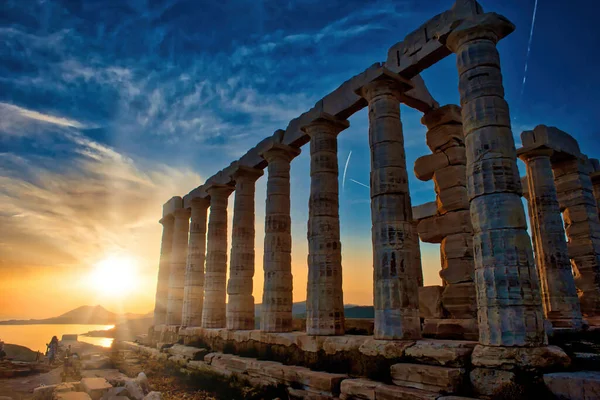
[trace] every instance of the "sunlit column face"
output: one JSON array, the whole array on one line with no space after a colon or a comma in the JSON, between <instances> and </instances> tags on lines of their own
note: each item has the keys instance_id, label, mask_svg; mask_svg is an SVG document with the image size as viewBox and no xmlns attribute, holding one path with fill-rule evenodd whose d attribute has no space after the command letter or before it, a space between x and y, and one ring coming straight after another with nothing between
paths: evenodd
<instances>
[{"instance_id":1,"label":"sunlit column face","mask_svg":"<svg viewBox=\"0 0 600 400\"><path fill-rule=\"evenodd\" d=\"M120 254L118 255L110 255L96 263L89 277L89 286L100 295L121 296L125 296L129 290L134 289L138 274L138 264L136 259L129 255Z\"/></svg>"}]
</instances>

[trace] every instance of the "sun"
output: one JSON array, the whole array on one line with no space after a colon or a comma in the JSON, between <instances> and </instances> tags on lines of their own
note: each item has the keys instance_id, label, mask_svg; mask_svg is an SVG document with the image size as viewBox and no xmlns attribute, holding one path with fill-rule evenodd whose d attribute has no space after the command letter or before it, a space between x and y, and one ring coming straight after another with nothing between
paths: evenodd
<instances>
[{"instance_id":1,"label":"sun","mask_svg":"<svg viewBox=\"0 0 600 400\"><path fill-rule=\"evenodd\" d=\"M90 282L93 288L103 295L120 296L125 296L129 291L135 287L137 276L137 262L135 258L125 255L110 255L95 264L92 272L90 276Z\"/></svg>"}]
</instances>

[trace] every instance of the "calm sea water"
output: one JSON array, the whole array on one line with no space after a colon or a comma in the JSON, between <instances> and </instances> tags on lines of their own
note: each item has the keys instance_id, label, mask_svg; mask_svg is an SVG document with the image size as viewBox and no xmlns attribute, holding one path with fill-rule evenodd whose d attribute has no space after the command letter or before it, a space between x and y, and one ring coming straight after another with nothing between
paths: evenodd
<instances>
[{"instance_id":1,"label":"calm sea water","mask_svg":"<svg viewBox=\"0 0 600 400\"><path fill-rule=\"evenodd\" d=\"M113 325L80 325L76 324L70 325L0 325L0 339L6 343L17 344L27 347L34 351L38 350L45 354L46 346L54 335L61 339L63 334L81 334L96 330L107 330L113 328ZM104 347L111 347L113 338L91 337L79 336L78 340L84 342Z\"/></svg>"}]
</instances>

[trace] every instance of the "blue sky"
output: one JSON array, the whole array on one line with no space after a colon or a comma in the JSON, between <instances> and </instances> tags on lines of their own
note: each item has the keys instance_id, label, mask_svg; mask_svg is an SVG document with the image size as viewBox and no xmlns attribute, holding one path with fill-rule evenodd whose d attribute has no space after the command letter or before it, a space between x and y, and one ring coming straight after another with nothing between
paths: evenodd
<instances>
[{"instance_id":1,"label":"blue sky","mask_svg":"<svg viewBox=\"0 0 600 400\"><path fill-rule=\"evenodd\" d=\"M4 0L0 17L0 253L0 278L14 277L15 266L34 271L81 271L102 254L122 251L146 256L144 274L155 275L160 237L160 205L171 196L186 193L304 111L349 78L386 57L387 49L428 19L452 6L451 0L335 1L202 1L180 0L78 1ZM574 135L587 155L599 156L598 77L600 38L595 27L599 6L591 1L539 0L525 86L523 79L535 0L481 0L484 9L505 15L518 29L499 44L507 99L511 108L515 137L538 124L554 125ZM345 253L355 261L346 281L370 276L370 215L367 188L350 180L369 184L369 154L366 110L350 118L351 127L339 136L340 170L352 151L345 183L340 191L342 243L361 254ZM308 148L292 165L294 241L301 255L306 248ZM458 103L456 60L451 56L422 74L428 89L440 104ZM409 172L418 156L429 154L419 112L401 107ZM409 173L413 205L435 200L432 182L419 182ZM257 183L257 254L261 245L265 179ZM439 260L436 248L424 246L429 277L437 275ZM370 288L347 291L346 299L362 303ZM298 264L306 255L295 256Z\"/></svg>"}]
</instances>

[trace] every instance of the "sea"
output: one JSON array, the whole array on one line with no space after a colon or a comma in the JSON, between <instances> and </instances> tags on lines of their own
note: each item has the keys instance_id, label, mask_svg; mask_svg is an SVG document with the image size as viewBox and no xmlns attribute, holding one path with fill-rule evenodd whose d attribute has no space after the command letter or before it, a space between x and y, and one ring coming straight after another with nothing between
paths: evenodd
<instances>
[{"instance_id":1,"label":"sea","mask_svg":"<svg viewBox=\"0 0 600 400\"><path fill-rule=\"evenodd\" d=\"M50 342L52 336L57 336L60 341L63 334L81 334L96 330L105 330L112 329L115 325L92 325L70 324L34 324L30 325L0 325L0 340L6 343L15 344L27 347L34 351L46 352L46 344ZM78 336L78 340L84 342L104 347L111 347L114 338Z\"/></svg>"}]
</instances>

